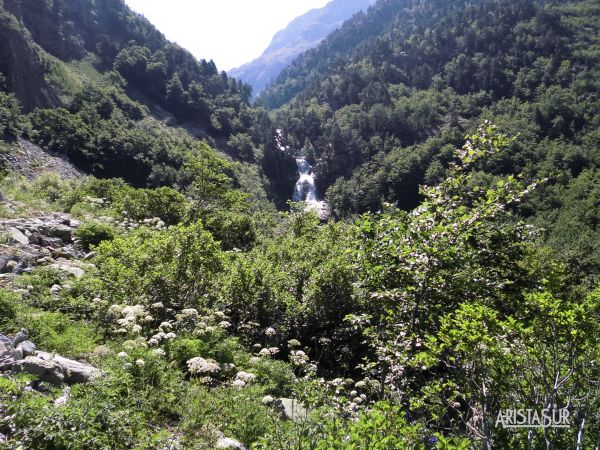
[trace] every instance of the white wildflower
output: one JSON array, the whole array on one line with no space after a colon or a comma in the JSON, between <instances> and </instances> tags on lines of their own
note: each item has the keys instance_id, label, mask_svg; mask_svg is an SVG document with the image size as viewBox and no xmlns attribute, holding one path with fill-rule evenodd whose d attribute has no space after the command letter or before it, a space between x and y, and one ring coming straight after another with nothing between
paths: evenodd
<instances>
[{"instance_id":1,"label":"white wildflower","mask_svg":"<svg viewBox=\"0 0 600 450\"><path fill-rule=\"evenodd\" d=\"M173 329L173 325L171 323L167 322L162 322L159 326L160 331L169 331Z\"/></svg>"},{"instance_id":2,"label":"white wildflower","mask_svg":"<svg viewBox=\"0 0 600 450\"><path fill-rule=\"evenodd\" d=\"M233 386L237 388L242 388L246 386L246 383L244 381L240 380L234 380L232 383Z\"/></svg>"},{"instance_id":3,"label":"white wildflower","mask_svg":"<svg viewBox=\"0 0 600 450\"><path fill-rule=\"evenodd\" d=\"M254 374L243 371L241 371L236 374L235 378L236 380L240 380L246 383L250 383L256 379L256 375Z\"/></svg>"},{"instance_id":4,"label":"white wildflower","mask_svg":"<svg viewBox=\"0 0 600 450\"><path fill-rule=\"evenodd\" d=\"M262 400L262 403L265 405L269 405L273 403L274 402L274 398L273 397L269 395L265 395Z\"/></svg>"},{"instance_id":5,"label":"white wildflower","mask_svg":"<svg viewBox=\"0 0 600 450\"><path fill-rule=\"evenodd\" d=\"M291 362L295 365L303 365L309 362L309 358L303 350L298 350L296 351L292 351L290 354L290 358Z\"/></svg>"},{"instance_id":6,"label":"white wildflower","mask_svg":"<svg viewBox=\"0 0 600 450\"><path fill-rule=\"evenodd\" d=\"M135 362L138 367L144 367L145 365L145 361L142 359L137 359L139 360L135 360L137 361Z\"/></svg>"},{"instance_id":7,"label":"white wildflower","mask_svg":"<svg viewBox=\"0 0 600 450\"><path fill-rule=\"evenodd\" d=\"M122 310L121 306L115 304L115 305L110 306L108 311L110 315L119 316L122 314Z\"/></svg>"},{"instance_id":8,"label":"white wildflower","mask_svg":"<svg viewBox=\"0 0 600 450\"><path fill-rule=\"evenodd\" d=\"M218 364L212 360L207 360L201 357L197 357L189 360L187 362L188 369L190 373L195 374L213 374L219 372L220 368Z\"/></svg>"},{"instance_id":9,"label":"white wildflower","mask_svg":"<svg viewBox=\"0 0 600 450\"><path fill-rule=\"evenodd\" d=\"M276 330L274 328L270 327L264 331L264 334L268 337L274 337L276 334Z\"/></svg>"},{"instance_id":10,"label":"white wildflower","mask_svg":"<svg viewBox=\"0 0 600 450\"><path fill-rule=\"evenodd\" d=\"M125 352L120 352L118 355L119 358L124 359L128 357L128 354Z\"/></svg>"}]
</instances>

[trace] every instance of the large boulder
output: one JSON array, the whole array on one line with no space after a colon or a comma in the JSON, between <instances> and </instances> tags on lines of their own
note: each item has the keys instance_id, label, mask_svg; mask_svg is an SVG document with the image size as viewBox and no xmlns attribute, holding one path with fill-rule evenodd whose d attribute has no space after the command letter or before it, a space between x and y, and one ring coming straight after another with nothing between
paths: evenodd
<instances>
[{"instance_id":1,"label":"large boulder","mask_svg":"<svg viewBox=\"0 0 600 450\"><path fill-rule=\"evenodd\" d=\"M39 227L39 229L42 234L46 236L62 239L61 240L66 243L70 243L72 240L72 235L73 229L69 226L62 224L45 224Z\"/></svg>"},{"instance_id":2,"label":"large boulder","mask_svg":"<svg viewBox=\"0 0 600 450\"><path fill-rule=\"evenodd\" d=\"M16 373L28 373L37 376L41 380L57 385L64 383L71 384L82 383L86 383L100 376L103 373L98 369L88 364L66 358L45 352L38 351L33 355L25 358L14 363L12 370Z\"/></svg>"},{"instance_id":3,"label":"large boulder","mask_svg":"<svg viewBox=\"0 0 600 450\"><path fill-rule=\"evenodd\" d=\"M273 407L279 412L280 416L283 420L288 420L297 421L306 419L308 415L308 411L302 403L295 399L285 398L280 398L273 403Z\"/></svg>"}]
</instances>

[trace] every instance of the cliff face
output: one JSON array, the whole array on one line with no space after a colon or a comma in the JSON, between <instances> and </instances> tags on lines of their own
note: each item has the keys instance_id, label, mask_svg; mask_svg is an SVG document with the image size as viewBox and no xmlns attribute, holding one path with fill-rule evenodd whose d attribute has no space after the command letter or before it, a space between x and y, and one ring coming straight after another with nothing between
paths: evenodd
<instances>
[{"instance_id":1,"label":"cliff face","mask_svg":"<svg viewBox=\"0 0 600 450\"><path fill-rule=\"evenodd\" d=\"M6 78L7 87L18 97L25 111L30 111L38 107L50 107L60 105L60 99L46 79L46 65L39 49L27 32L12 15L0 10L0 71Z\"/></svg>"}]
</instances>

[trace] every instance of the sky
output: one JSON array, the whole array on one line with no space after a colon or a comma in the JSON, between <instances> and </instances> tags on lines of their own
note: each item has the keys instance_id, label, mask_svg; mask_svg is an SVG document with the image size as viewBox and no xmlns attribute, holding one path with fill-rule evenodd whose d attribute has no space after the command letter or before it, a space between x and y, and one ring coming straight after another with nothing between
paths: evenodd
<instances>
[{"instance_id":1,"label":"sky","mask_svg":"<svg viewBox=\"0 0 600 450\"><path fill-rule=\"evenodd\" d=\"M124 0L135 11L141 13L161 31L168 39L177 43L192 53L199 59L214 60L219 70L229 70L257 58L266 49L276 32L284 28L295 18L314 8L320 8L331 0Z\"/></svg>"}]
</instances>

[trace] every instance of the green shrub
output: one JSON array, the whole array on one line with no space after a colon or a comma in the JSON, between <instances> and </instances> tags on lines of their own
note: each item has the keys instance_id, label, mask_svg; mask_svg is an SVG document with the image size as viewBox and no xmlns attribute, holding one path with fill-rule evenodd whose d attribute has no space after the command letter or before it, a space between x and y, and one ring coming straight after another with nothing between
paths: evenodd
<instances>
[{"instance_id":1,"label":"green shrub","mask_svg":"<svg viewBox=\"0 0 600 450\"><path fill-rule=\"evenodd\" d=\"M180 426L185 435L184 441L181 443L188 448L198 448L193 446L202 442L208 446L199 448L214 448L215 431L219 430L229 437L237 439L249 446L267 433L274 430L277 419L275 413L260 403L264 392L257 386L248 386L241 390L230 387L219 388L211 390L203 386L195 385L189 391L181 408L182 418Z\"/></svg>"},{"instance_id":2,"label":"green shrub","mask_svg":"<svg viewBox=\"0 0 600 450\"><path fill-rule=\"evenodd\" d=\"M15 320L17 316L17 307L18 295L2 289L0 292L0 332L7 333L14 330L15 326Z\"/></svg>"},{"instance_id":3,"label":"green shrub","mask_svg":"<svg viewBox=\"0 0 600 450\"><path fill-rule=\"evenodd\" d=\"M29 332L31 340L36 343L39 348L45 351L58 353L65 356L76 357L82 356L93 351L99 341L99 337L91 326L85 323L71 320L67 315L60 313L31 310L24 314L19 318L21 323Z\"/></svg>"},{"instance_id":4,"label":"green shrub","mask_svg":"<svg viewBox=\"0 0 600 450\"><path fill-rule=\"evenodd\" d=\"M99 244L104 241L111 241L117 234L116 230L110 225L104 223L94 222L90 222L82 225L75 232L76 237L80 240L82 246L88 251Z\"/></svg>"}]
</instances>

